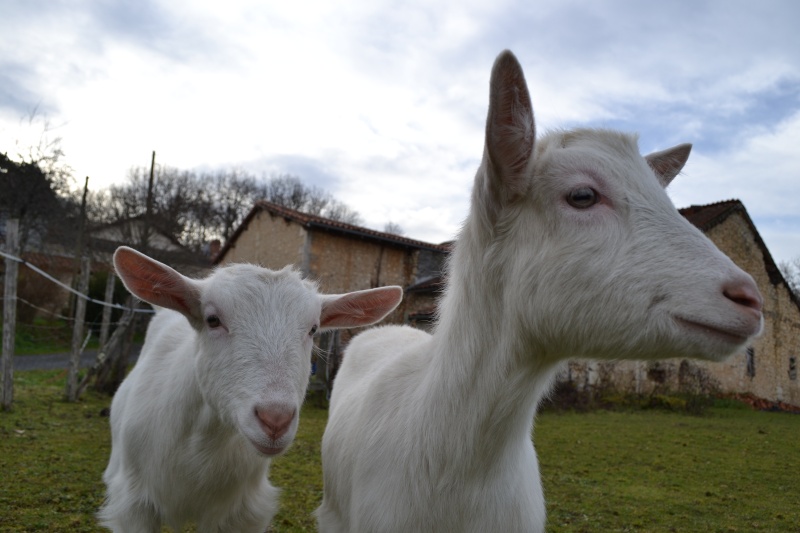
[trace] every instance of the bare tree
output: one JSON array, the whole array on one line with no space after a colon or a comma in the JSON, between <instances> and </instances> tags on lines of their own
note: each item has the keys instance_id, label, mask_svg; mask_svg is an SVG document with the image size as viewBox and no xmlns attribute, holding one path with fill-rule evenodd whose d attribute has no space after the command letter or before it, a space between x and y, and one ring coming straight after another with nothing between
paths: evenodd
<instances>
[{"instance_id":1,"label":"bare tree","mask_svg":"<svg viewBox=\"0 0 800 533\"><path fill-rule=\"evenodd\" d=\"M401 236L405 234L404 229L397 223L389 221L385 224L383 231L386 233L397 235Z\"/></svg>"},{"instance_id":2,"label":"bare tree","mask_svg":"<svg viewBox=\"0 0 800 533\"><path fill-rule=\"evenodd\" d=\"M0 196L0 212L4 212L9 218L16 218L20 220L20 249L24 250L30 246L44 243L48 238L49 234L56 230L62 230L70 225L64 223L74 207L69 200L59 196L56 185L36 162L17 162L10 159L7 155L0 153L0 188L3 192Z\"/></svg>"},{"instance_id":3,"label":"bare tree","mask_svg":"<svg viewBox=\"0 0 800 533\"><path fill-rule=\"evenodd\" d=\"M194 251L201 251L205 243L213 239L227 240L258 199L264 199L292 209L357 225L361 221L357 213L322 189L305 185L297 176L279 175L259 180L247 173L236 169L199 174L157 164L155 173L152 224L160 233L170 236L177 242ZM91 195L90 218L97 224L111 224L115 222L137 220L145 215L149 169L144 167L134 167L129 172L127 181ZM142 236L134 233L136 226L119 224L119 231L131 233L122 236L126 241L139 246Z\"/></svg>"},{"instance_id":4,"label":"bare tree","mask_svg":"<svg viewBox=\"0 0 800 533\"><path fill-rule=\"evenodd\" d=\"M345 204L340 201L333 199L326 207L320 215L333 220L335 220L354 225L360 225L362 221L360 214Z\"/></svg>"},{"instance_id":5,"label":"bare tree","mask_svg":"<svg viewBox=\"0 0 800 533\"><path fill-rule=\"evenodd\" d=\"M15 144L16 155L10 157L7 153L0 153L0 208L0 214L20 219L20 242L21 250L38 245L53 237L53 233L60 233L62 242L72 237L71 230L73 224L65 223L65 219L77 217L78 198L71 195L70 186L73 182L72 170L64 161L64 154L61 144L61 137L54 135L54 128L46 117L39 114L38 109L34 109L28 116L22 119Z\"/></svg>"},{"instance_id":6,"label":"bare tree","mask_svg":"<svg viewBox=\"0 0 800 533\"><path fill-rule=\"evenodd\" d=\"M210 215L213 219L217 238L227 240L239 225L256 200L265 196L263 185L259 185L254 177L240 170L234 169L201 176L202 187L211 192L212 204Z\"/></svg>"},{"instance_id":7,"label":"bare tree","mask_svg":"<svg viewBox=\"0 0 800 533\"><path fill-rule=\"evenodd\" d=\"M794 294L800 296L800 255L791 260L779 262L779 268L783 274L790 288Z\"/></svg>"},{"instance_id":8,"label":"bare tree","mask_svg":"<svg viewBox=\"0 0 800 533\"><path fill-rule=\"evenodd\" d=\"M73 182L73 169L64 161L65 155L62 146L62 137L55 134L57 127L53 126L49 119L40 113L38 108L34 108L28 115L21 120L20 129L29 131L28 138L33 140L25 141L17 139L15 143L17 154L16 159L20 162L38 166L47 177L53 190L61 196L68 196L68 192Z\"/></svg>"},{"instance_id":9,"label":"bare tree","mask_svg":"<svg viewBox=\"0 0 800 533\"><path fill-rule=\"evenodd\" d=\"M193 173L157 164L155 173L152 214L149 222L160 234L168 236L191 249L197 249L216 232L211 192ZM149 167L132 167L125 183L110 186L107 190L92 194L92 207L90 212L96 225L142 220L146 214L149 176ZM136 246L144 246L141 240L148 238L136 224L118 224L125 240Z\"/></svg>"},{"instance_id":10,"label":"bare tree","mask_svg":"<svg viewBox=\"0 0 800 533\"><path fill-rule=\"evenodd\" d=\"M361 218L359 214L348 206L336 199L329 193L315 186L307 186L296 176L288 174L275 175L266 182L264 199L294 210L351 224L361 224Z\"/></svg>"}]
</instances>

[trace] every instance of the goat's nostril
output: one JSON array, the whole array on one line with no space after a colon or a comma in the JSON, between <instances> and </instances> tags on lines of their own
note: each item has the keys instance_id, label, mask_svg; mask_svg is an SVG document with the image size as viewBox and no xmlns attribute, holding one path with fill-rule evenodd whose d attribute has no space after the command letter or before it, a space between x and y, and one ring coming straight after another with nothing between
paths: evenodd
<instances>
[{"instance_id":1,"label":"goat's nostril","mask_svg":"<svg viewBox=\"0 0 800 533\"><path fill-rule=\"evenodd\" d=\"M264 432L273 440L279 439L287 432L295 416L296 410L283 408L256 408L256 415Z\"/></svg>"},{"instance_id":2,"label":"goat's nostril","mask_svg":"<svg viewBox=\"0 0 800 533\"><path fill-rule=\"evenodd\" d=\"M731 284L723 288L723 295L730 300L742 306L747 307L759 312L762 312L763 300L758 290L753 284L747 283L740 283L738 284Z\"/></svg>"}]
</instances>

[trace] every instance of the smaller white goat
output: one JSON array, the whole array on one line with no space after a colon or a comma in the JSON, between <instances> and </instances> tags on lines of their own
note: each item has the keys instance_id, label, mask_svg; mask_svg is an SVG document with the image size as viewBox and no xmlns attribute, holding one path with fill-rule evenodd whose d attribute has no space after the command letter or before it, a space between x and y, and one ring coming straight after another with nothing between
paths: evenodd
<instances>
[{"instance_id":1,"label":"smaller white goat","mask_svg":"<svg viewBox=\"0 0 800 533\"><path fill-rule=\"evenodd\" d=\"M120 247L114 255L114 265L126 287L139 298L160 307L148 329L140 359L117 392L111 407L112 453L104 476L108 498L98 514L102 524L116 532L159 532L162 522L178 531L186 522L196 522L200 532L264 532L278 508L278 491L267 480L270 458L282 453L293 441L309 377L313 336L319 329L364 326L382 320L403 299L400 287L386 287L338 295L320 295L315 286L289 267L277 272L245 263L220 268L204 280L189 279L167 266L129 248Z\"/></svg>"},{"instance_id":2,"label":"smaller white goat","mask_svg":"<svg viewBox=\"0 0 800 533\"><path fill-rule=\"evenodd\" d=\"M754 281L677 212L664 190L685 164L691 147L684 145L641 157L635 136L604 130L555 131L536 140L533 110L522 69L510 51L499 55L492 72L484 154L474 182L471 209L449 260L446 291L439 305L439 319L433 336L407 327L380 327L356 337L348 348L333 390L328 423L323 440L324 498L317 514L321 533L543 532L545 524L545 505L531 433L536 406L563 361L573 357L608 359L650 359L692 357L719 360L744 347L761 330L762 300Z\"/></svg>"}]
</instances>

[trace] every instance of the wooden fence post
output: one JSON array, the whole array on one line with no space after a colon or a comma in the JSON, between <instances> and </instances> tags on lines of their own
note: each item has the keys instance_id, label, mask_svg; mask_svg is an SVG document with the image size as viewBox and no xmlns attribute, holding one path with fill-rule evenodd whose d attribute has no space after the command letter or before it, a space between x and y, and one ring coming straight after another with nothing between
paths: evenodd
<instances>
[{"instance_id":1,"label":"wooden fence post","mask_svg":"<svg viewBox=\"0 0 800 533\"><path fill-rule=\"evenodd\" d=\"M2 375L2 397L1 402L3 410L10 410L13 400L13 360L15 340L15 327L16 317L18 261L6 257L5 264L6 268L4 290L2 355L0 359L0 375ZM6 222L6 250L9 255L18 256L19 252L19 220L9 218Z\"/></svg>"},{"instance_id":2,"label":"wooden fence post","mask_svg":"<svg viewBox=\"0 0 800 533\"><path fill-rule=\"evenodd\" d=\"M99 391L102 387L103 379L107 380L107 376L109 376L112 362L119 358L118 354L124 349L123 342L123 338L128 335L128 331L133 322L134 316L133 309L129 308L124 311L119 323L113 333L105 344L104 343L99 351L94 365L88 369L86 374L78 386L77 394L78 398L92 378L96 376L95 381L95 386ZM111 391L105 390L112 394L116 391L112 389Z\"/></svg>"},{"instance_id":3,"label":"wooden fence post","mask_svg":"<svg viewBox=\"0 0 800 533\"><path fill-rule=\"evenodd\" d=\"M104 349L109 336L110 324L112 313L112 309L109 305L103 307L100 337L99 341L100 349ZM116 277L112 269L108 274L105 290L105 296L104 300L106 304L110 304L113 303L113 295Z\"/></svg>"},{"instance_id":4,"label":"wooden fence post","mask_svg":"<svg viewBox=\"0 0 800 533\"><path fill-rule=\"evenodd\" d=\"M76 301L72 345L68 369L66 392L66 400L72 402L77 401L78 383L78 374L84 330L85 311L87 302L85 298L77 297ZM91 262L89 257L85 256L81 260L81 269L78 287L77 291L84 295L87 295L89 280Z\"/></svg>"}]
</instances>

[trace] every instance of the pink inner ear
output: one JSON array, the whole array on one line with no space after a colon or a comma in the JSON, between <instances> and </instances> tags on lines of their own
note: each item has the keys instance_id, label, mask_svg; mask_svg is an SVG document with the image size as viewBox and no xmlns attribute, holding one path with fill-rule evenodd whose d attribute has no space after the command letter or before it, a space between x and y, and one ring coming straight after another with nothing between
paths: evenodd
<instances>
[{"instance_id":1,"label":"pink inner ear","mask_svg":"<svg viewBox=\"0 0 800 533\"><path fill-rule=\"evenodd\" d=\"M535 127L530 97L522 69L515 57L510 53L503 53L497 60L493 71L490 95L490 112L487 122L487 146L491 159L500 173L503 185L512 196L525 193L527 181L524 176L524 172L532 156L535 139Z\"/></svg>"},{"instance_id":2,"label":"pink inner ear","mask_svg":"<svg viewBox=\"0 0 800 533\"><path fill-rule=\"evenodd\" d=\"M665 187L677 176L685 165L689 157L692 148L691 144L682 144L666 150L647 155L645 159L655 174L662 186Z\"/></svg>"},{"instance_id":3,"label":"pink inner ear","mask_svg":"<svg viewBox=\"0 0 800 533\"><path fill-rule=\"evenodd\" d=\"M534 136L534 127L530 113L531 105L529 95L522 79L522 87L516 84L520 82L512 76L509 82L513 85L503 87L498 98L498 111L496 117L496 126L493 130L493 138L495 145L504 164L509 171L516 174L523 172L532 153Z\"/></svg>"},{"instance_id":4,"label":"pink inner ear","mask_svg":"<svg viewBox=\"0 0 800 533\"><path fill-rule=\"evenodd\" d=\"M149 303L178 311L194 319L194 313L190 300L194 295L192 288L184 277L169 267L133 250L120 249L115 253L114 260L115 266L126 287L136 296Z\"/></svg>"},{"instance_id":5,"label":"pink inner ear","mask_svg":"<svg viewBox=\"0 0 800 533\"><path fill-rule=\"evenodd\" d=\"M338 296L328 296L323 304L320 323L322 328L342 328L363 326L378 322L395 309L402 299L402 289L398 287L385 287L374 289L354 292Z\"/></svg>"}]
</instances>

